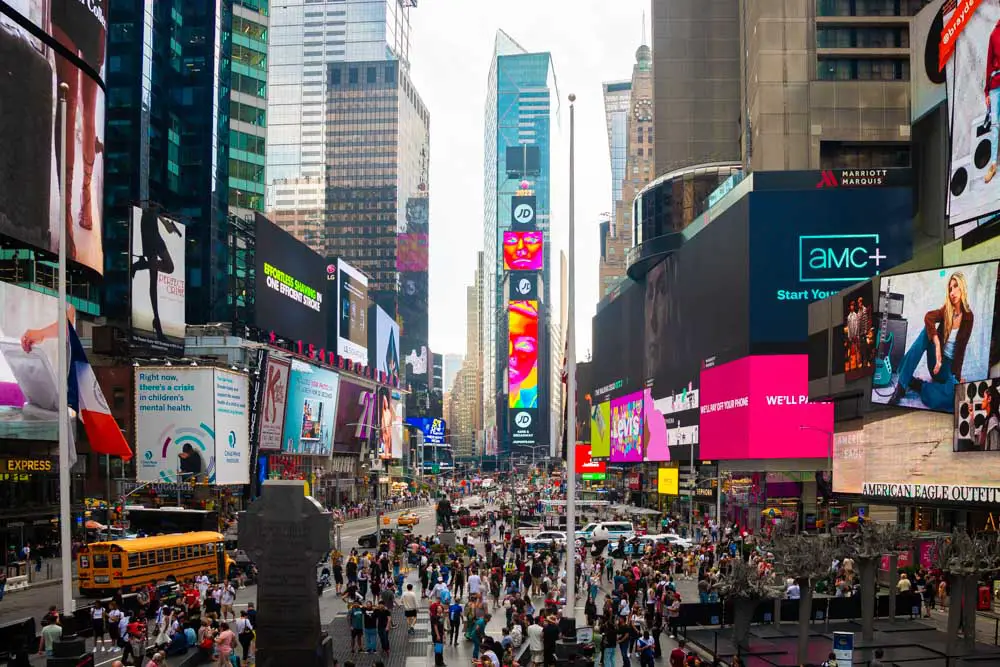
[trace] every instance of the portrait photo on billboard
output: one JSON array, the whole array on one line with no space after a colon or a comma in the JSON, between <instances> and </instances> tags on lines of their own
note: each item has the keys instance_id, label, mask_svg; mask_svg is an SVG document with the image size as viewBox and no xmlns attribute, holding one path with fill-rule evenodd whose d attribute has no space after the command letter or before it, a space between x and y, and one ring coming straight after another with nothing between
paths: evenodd
<instances>
[{"instance_id":1,"label":"portrait photo on billboard","mask_svg":"<svg viewBox=\"0 0 1000 667\"><path fill-rule=\"evenodd\" d=\"M5 8L0 8L0 90L0 99L18 101L4 107L0 133L3 156L0 165L0 234L57 255L61 236L66 233L67 258L103 275L104 261L102 239L105 103L105 95L97 80L16 22ZM103 31L64 32L65 26L52 24L49 31L72 41L71 37L85 39L88 55L98 64L103 64ZM60 144L57 89L67 83L67 144L64 151ZM60 220L59 169L64 160L66 165L66 216ZM47 9L50 4L21 0L13 5L33 14L37 5ZM64 4L85 7L83 3L68 1Z\"/></svg>"},{"instance_id":2,"label":"portrait photo on billboard","mask_svg":"<svg viewBox=\"0 0 1000 667\"><path fill-rule=\"evenodd\" d=\"M845 351L843 368L846 380L855 380L874 374L875 348L875 320L872 282L867 282L844 296L843 305Z\"/></svg>"},{"instance_id":3,"label":"portrait photo on billboard","mask_svg":"<svg viewBox=\"0 0 1000 667\"><path fill-rule=\"evenodd\" d=\"M84 2L77 0L6 0L6 4L25 19L50 36L85 64L101 80L105 76L107 21L109 0L88 0Z\"/></svg>"},{"instance_id":4,"label":"portrait photo on billboard","mask_svg":"<svg viewBox=\"0 0 1000 667\"><path fill-rule=\"evenodd\" d=\"M362 364L368 364L368 276L339 258L337 264L338 300L338 334L337 355Z\"/></svg>"},{"instance_id":5,"label":"portrait photo on billboard","mask_svg":"<svg viewBox=\"0 0 1000 667\"><path fill-rule=\"evenodd\" d=\"M983 217L1000 210L1000 179L996 178L998 166L998 144L1000 140L1000 70L995 66L1000 57L1000 0L983 0L965 16L956 37L952 41L954 50L946 65L946 78L951 156L951 165L948 186L948 208L949 224L954 227ZM948 25L957 9L953 6L944 15L944 26Z\"/></svg>"},{"instance_id":6,"label":"portrait photo on billboard","mask_svg":"<svg viewBox=\"0 0 1000 667\"><path fill-rule=\"evenodd\" d=\"M11 438L57 439L58 394L57 372L58 364L58 314L56 297L0 282L0 406L6 407L3 423L24 423L25 429L10 428ZM51 427L32 435L33 426L46 421ZM70 306L67 313L71 322L75 322L75 310Z\"/></svg>"},{"instance_id":7,"label":"portrait photo on billboard","mask_svg":"<svg viewBox=\"0 0 1000 667\"><path fill-rule=\"evenodd\" d=\"M503 231L503 247L504 269L508 271L541 271L543 267L543 231Z\"/></svg>"},{"instance_id":8,"label":"portrait photo on billboard","mask_svg":"<svg viewBox=\"0 0 1000 667\"><path fill-rule=\"evenodd\" d=\"M293 359L289 384L282 451L289 454L329 456L332 451L333 431L339 391L340 376L332 371Z\"/></svg>"},{"instance_id":9,"label":"portrait photo on billboard","mask_svg":"<svg viewBox=\"0 0 1000 667\"><path fill-rule=\"evenodd\" d=\"M184 339L186 331L185 298L185 226L163 215L157 207L134 207L132 211L131 232L131 326L137 342L152 349L183 353Z\"/></svg>"},{"instance_id":10,"label":"portrait photo on billboard","mask_svg":"<svg viewBox=\"0 0 1000 667\"><path fill-rule=\"evenodd\" d=\"M872 402L946 412L953 411L956 384L989 378L990 350L995 312L998 262L993 261L891 276L882 276L880 280L880 307L898 314L880 318L872 394ZM903 346L897 347L897 335L906 339Z\"/></svg>"},{"instance_id":11,"label":"portrait photo on billboard","mask_svg":"<svg viewBox=\"0 0 1000 667\"><path fill-rule=\"evenodd\" d=\"M387 387L379 387L377 394L376 415L378 422L378 456L383 459L393 458L393 430L395 422L395 412L391 396L391 390Z\"/></svg>"},{"instance_id":12,"label":"portrait photo on billboard","mask_svg":"<svg viewBox=\"0 0 1000 667\"><path fill-rule=\"evenodd\" d=\"M382 307L375 305L375 323L376 339L375 362L376 370L390 378L398 378L400 370L399 347L400 328L398 324Z\"/></svg>"},{"instance_id":13,"label":"portrait photo on billboard","mask_svg":"<svg viewBox=\"0 0 1000 667\"><path fill-rule=\"evenodd\" d=\"M956 385L954 410L955 422L954 452L1000 452L1000 379L983 380Z\"/></svg>"},{"instance_id":14,"label":"portrait photo on billboard","mask_svg":"<svg viewBox=\"0 0 1000 667\"><path fill-rule=\"evenodd\" d=\"M318 349L327 346L324 296L327 282L326 263L321 256L260 214L256 214L255 287L255 320L258 327L290 341L303 341L304 346L313 345Z\"/></svg>"},{"instance_id":15,"label":"portrait photo on billboard","mask_svg":"<svg viewBox=\"0 0 1000 667\"><path fill-rule=\"evenodd\" d=\"M539 301L511 301L508 305L508 329L509 335L508 356L508 372L509 408L538 408L538 352L539 348L538 313Z\"/></svg>"},{"instance_id":16,"label":"portrait photo on billboard","mask_svg":"<svg viewBox=\"0 0 1000 667\"><path fill-rule=\"evenodd\" d=\"M373 442L373 438L377 431L376 414L376 394L373 388L342 379L339 386L339 392L333 452L337 453L356 454L360 453L365 445Z\"/></svg>"}]
</instances>

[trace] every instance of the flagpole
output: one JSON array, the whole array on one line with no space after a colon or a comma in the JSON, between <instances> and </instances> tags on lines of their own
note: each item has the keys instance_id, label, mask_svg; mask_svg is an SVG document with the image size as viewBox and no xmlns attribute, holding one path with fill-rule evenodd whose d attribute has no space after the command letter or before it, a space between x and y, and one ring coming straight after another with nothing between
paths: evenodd
<instances>
[{"instance_id":1,"label":"flagpole","mask_svg":"<svg viewBox=\"0 0 1000 667\"><path fill-rule=\"evenodd\" d=\"M576 414L575 395L576 391L575 328L574 322L575 312L575 230L574 136L575 128L574 108L576 95L571 93L568 98L570 103L569 171L569 210L568 215L569 233L567 331L566 355L567 359L567 373L566 390L567 394L566 439L567 482L566 509L567 524L566 531L567 556L566 563L566 609L564 617L576 619L575 602L575 560L576 556L575 523L576 481L575 460Z\"/></svg>"},{"instance_id":2,"label":"flagpole","mask_svg":"<svg viewBox=\"0 0 1000 667\"><path fill-rule=\"evenodd\" d=\"M59 223L63 228L59 236L58 259L58 311L57 315L58 335L58 417L59 455L60 541L63 613L74 612L72 572L70 480L71 459L68 416L69 405L68 396L68 350L66 277L67 263L67 236L71 231L66 223L68 206L67 175L67 98L69 87L66 83L60 83L59 90L60 126L59 131L60 152L59 197Z\"/></svg>"}]
</instances>

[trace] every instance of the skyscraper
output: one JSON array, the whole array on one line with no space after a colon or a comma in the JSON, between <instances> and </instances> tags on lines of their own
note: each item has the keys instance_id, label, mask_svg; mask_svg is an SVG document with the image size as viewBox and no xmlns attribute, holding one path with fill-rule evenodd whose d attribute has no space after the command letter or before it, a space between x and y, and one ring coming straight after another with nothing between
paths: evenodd
<instances>
[{"instance_id":1,"label":"skyscraper","mask_svg":"<svg viewBox=\"0 0 1000 667\"><path fill-rule=\"evenodd\" d=\"M237 304L230 280L235 270L234 226L264 207L268 24L266 0L225 0L215 4L146 1L114 4L108 16L107 135L105 145L105 313L113 319L128 317L131 207L137 202L158 204L186 225L187 322L233 321Z\"/></svg>"},{"instance_id":2,"label":"skyscraper","mask_svg":"<svg viewBox=\"0 0 1000 667\"><path fill-rule=\"evenodd\" d=\"M518 394L528 396L536 413L517 412L532 434L519 440L525 447L548 441L551 361L548 342L550 318L559 314L553 309L551 284L553 248L552 205L552 163L559 149L553 150L553 138L558 132L559 95L550 53L527 51L502 30L498 30L489 74L485 120L484 246L483 369L484 430L496 429L499 452L509 452L514 445L511 421L516 413L510 408L508 362L513 357L508 328L508 303L515 298L507 294L504 233L512 231L512 197L521 196L532 202L533 210L528 227L542 235L540 270L531 268L538 273L537 297L520 309L518 317L524 326L525 345L536 351L519 357L526 379L534 385L527 394L522 384Z\"/></svg>"}]
</instances>

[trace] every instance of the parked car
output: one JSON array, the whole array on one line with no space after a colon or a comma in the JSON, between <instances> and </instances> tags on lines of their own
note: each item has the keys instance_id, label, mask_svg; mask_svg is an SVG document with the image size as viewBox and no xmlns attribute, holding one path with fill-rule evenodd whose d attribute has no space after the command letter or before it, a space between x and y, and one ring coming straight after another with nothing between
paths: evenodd
<instances>
[{"instance_id":1,"label":"parked car","mask_svg":"<svg viewBox=\"0 0 1000 667\"><path fill-rule=\"evenodd\" d=\"M566 533L561 531L551 531L545 530L537 533L533 536L526 538L525 542L527 551L530 553L537 551L543 551L551 547L553 540L558 548L564 547L566 543Z\"/></svg>"},{"instance_id":2,"label":"parked car","mask_svg":"<svg viewBox=\"0 0 1000 667\"><path fill-rule=\"evenodd\" d=\"M363 535L358 538L358 543L361 548L376 548L380 541L390 539L396 531L396 529L388 528L380 528L377 534L374 531L370 533ZM411 532L408 528L403 532Z\"/></svg>"}]
</instances>

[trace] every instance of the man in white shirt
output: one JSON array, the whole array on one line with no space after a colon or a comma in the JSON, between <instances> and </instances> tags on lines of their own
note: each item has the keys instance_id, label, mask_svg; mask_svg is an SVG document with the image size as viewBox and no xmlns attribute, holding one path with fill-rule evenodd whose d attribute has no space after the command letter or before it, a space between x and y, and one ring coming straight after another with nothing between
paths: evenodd
<instances>
[{"instance_id":1,"label":"man in white shirt","mask_svg":"<svg viewBox=\"0 0 1000 667\"><path fill-rule=\"evenodd\" d=\"M407 588L402 597L402 603L407 624L408 634L413 634L417 615L417 611L419 602L416 595L413 591L413 584L407 584Z\"/></svg>"},{"instance_id":2,"label":"man in white shirt","mask_svg":"<svg viewBox=\"0 0 1000 667\"><path fill-rule=\"evenodd\" d=\"M787 581L786 594L786 598L790 600L795 600L800 599L801 594L799 585L794 579L790 579Z\"/></svg>"},{"instance_id":3,"label":"man in white shirt","mask_svg":"<svg viewBox=\"0 0 1000 667\"><path fill-rule=\"evenodd\" d=\"M482 580L480 576L477 571L473 571L468 580L468 587L470 595L479 594L481 590L482 584Z\"/></svg>"},{"instance_id":4,"label":"man in white shirt","mask_svg":"<svg viewBox=\"0 0 1000 667\"><path fill-rule=\"evenodd\" d=\"M528 644L531 656L531 662L534 664L542 664L544 661L544 650L543 629L540 623L540 619L536 619L535 623L529 626L527 630L527 636Z\"/></svg>"}]
</instances>

